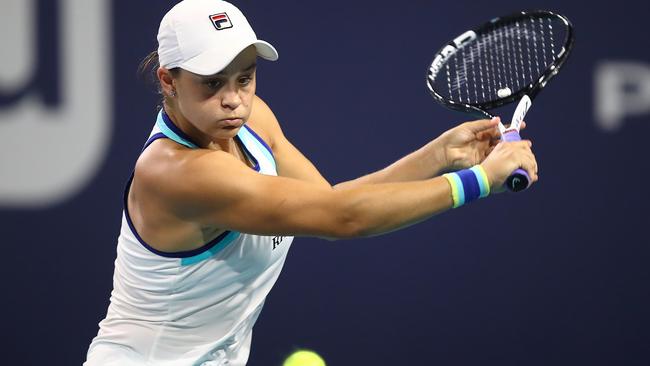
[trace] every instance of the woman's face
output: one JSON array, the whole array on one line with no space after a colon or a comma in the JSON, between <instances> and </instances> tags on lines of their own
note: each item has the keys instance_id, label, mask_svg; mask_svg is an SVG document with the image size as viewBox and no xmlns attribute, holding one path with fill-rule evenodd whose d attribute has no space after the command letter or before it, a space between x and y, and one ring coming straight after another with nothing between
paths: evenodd
<instances>
[{"instance_id":1,"label":"woman's face","mask_svg":"<svg viewBox=\"0 0 650 366\"><path fill-rule=\"evenodd\" d=\"M221 140L233 138L250 116L256 85L255 75L256 67L256 50L254 46L250 46L243 51L223 70L215 75L203 76L182 70L174 80L177 95L175 99L177 110L193 127L212 140Z\"/></svg>"}]
</instances>

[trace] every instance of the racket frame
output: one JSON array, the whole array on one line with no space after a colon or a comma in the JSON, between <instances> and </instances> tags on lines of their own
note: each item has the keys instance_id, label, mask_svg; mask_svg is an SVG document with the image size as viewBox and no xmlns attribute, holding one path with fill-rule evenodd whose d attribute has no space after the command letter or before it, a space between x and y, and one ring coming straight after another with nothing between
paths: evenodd
<instances>
[{"instance_id":1,"label":"racket frame","mask_svg":"<svg viewBox=\"0 0 650 366\"><path fill-rule=\"evenodd\" d=\"M531 11L521 11L505 16L495 18L472 30L464 32L439 50L427 71L426 80L427 87L434 99L448 108L467 113L479 118L490 118L494 117L488 110L494 109L517 100L526 95L532 100L560 70L565 63L574 45L574 31L571 22L564 16L555 12L544 10L533 10ZM508 96L481 103L466 103L449 100L434 89L432 82L448 60L454 54L461 48L497 27L507 24L513 24L519 20L531 18L538 19L548 19L549 17L558 19L566 25L566 33L564 43L553 62L548 66L546 70L539 78Z\"/></svg>"}]
</instances>

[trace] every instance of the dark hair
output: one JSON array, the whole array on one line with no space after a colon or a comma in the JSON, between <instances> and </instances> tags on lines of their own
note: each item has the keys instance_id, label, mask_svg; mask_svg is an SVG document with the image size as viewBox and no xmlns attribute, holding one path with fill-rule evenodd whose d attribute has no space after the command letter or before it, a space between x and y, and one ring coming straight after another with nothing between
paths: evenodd
<instances>
[{"instance_id":1,"label":"dark hair","mask_svg":"<svg viewBox=\"0 0 650 366\"><path fill-rule=\"evenodd\" d=\"M162 94L162 91L160 87L157 76L157 71L160 66L158 53L155 49L147 55L140 63L138 69L138 75L144 78L148 82L152 83L156 88L157 93ZM173 77L177 77L180 72L180 68L176 67L169 70Z\"/></svg>"}]
</instances>

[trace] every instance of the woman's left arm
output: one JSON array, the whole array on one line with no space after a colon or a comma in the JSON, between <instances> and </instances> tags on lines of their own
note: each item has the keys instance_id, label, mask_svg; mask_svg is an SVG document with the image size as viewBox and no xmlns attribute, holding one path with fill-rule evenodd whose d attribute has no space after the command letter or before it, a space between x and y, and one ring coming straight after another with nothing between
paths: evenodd
<instances>
[{"instance_id":1,"label":"woman's left arm","mask_svg":"<svg viewBox=\"0 0 650 366\"><path fill-rule=\"evenodd\" d=\"M483 161L492 150L498 141L500 134L497 126L499 121L497 118L490 120L480 120L463 123L447 131L422 147L385 168L378 171L347 182L340 183L336 187L348 187L359 184L368 184L388 182L413 181L428 179L436 176L445 171L453 171L471 167Z\"/></svg>"}]
</instances>

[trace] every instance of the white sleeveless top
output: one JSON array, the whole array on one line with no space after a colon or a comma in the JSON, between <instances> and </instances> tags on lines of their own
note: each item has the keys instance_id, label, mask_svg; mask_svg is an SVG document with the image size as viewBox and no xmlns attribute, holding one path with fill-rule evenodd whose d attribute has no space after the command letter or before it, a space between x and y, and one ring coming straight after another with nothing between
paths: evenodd
<instances>
[{"instance_id":1,"label":"white sleeveless top","mask_svg":"<svg viewBox=\"0 0 650 366\"><path fill-rule=\"evenodd\" d=\"M90 345L85 365L154 365L158 366L203 365L245 365L248 358L252 329L268 294L280 274L293 237L263 236L227 231L198 249L174 253L162 252L151 247L138 235L128 214L127 199L132 177L126 187L121 231L118 239L112 292L106 317L99 324L99 332ZM235 138L260 174L277 175L274 157L268 145L248 126L243 126ZM158 138L168 138L189 148L198 147L177 127L162 110L143 150Z\"/></svg>"}]
</instances>

